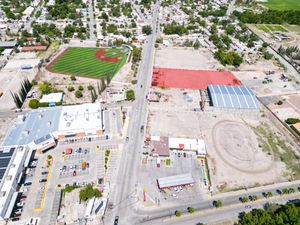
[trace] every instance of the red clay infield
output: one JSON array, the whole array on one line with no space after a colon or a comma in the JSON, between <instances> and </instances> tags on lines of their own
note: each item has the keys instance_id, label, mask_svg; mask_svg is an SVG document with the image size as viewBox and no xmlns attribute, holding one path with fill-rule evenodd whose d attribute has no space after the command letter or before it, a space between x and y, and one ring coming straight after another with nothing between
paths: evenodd
<instances>
[{"instance_id":1,"label":"red clay infield","mask_svg":"<svg viewBox=\"0 0 300 225\"><path fill-rule=\"evenodd\" d=\"M120 61L120 58L116 57L118 58L110 58L105 56L106 52L106 51L102 49L96 52L96 58L97 58L103 61L108 62L116 62Z\"/></svg>"},{"instance_id":2,"label":"red clay infield","mask_svg":"<svg viewBox=\"0 0 300 225\"><path fill-rule=\"evenodd\" d=\"M239 86L243 85L241 81L236 78L231 72L225 71L217 71L195 70L174 69L164 68L154 68L153 72L152 81L152 86L162 87L167 88L173 88L196 89L207 89L207 86L211 84L220 85L234 85Z\"/></svg>"}]
</instances>

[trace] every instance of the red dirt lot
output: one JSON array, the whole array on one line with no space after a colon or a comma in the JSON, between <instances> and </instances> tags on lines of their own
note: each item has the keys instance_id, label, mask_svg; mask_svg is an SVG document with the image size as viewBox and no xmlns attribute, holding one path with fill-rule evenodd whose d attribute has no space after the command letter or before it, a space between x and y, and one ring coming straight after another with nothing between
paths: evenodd
<instances>
[{"instance_id":1,"label":"red dirt lot","mask_svg":"<svg viewBox=\"0 0 300 225\"><path fill-rule=\"evenodd\" d=\"M152 81L152 86L155 86L163 88L173 88L196 89L207 89L207 86L211 84L220 85L230 85L239 86L243 85L241 81L236 78L231 72L227 71L217 71L195 70L175 69L165 68L154 68L153 72Z\"/></svg>"},{"instance_id":2,"label":"red dirt lot","mask_svg":"<svg viewBox=\"0 0 300 225\"><path fill-rule=\"evenodd\" d=\"M103 61L108 62L116 62L120 61L120 58L116 57L118 58L110 58L105 56L106 52L106 51L102 49L96 52L96 58L97 58Z\"/></svg>"}]
</instances>

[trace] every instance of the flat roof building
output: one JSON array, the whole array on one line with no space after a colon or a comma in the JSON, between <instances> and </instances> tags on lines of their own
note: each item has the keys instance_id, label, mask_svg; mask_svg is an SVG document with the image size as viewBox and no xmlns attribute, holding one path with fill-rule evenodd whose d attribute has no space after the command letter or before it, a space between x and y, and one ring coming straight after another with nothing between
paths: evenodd
<instances>
[{"instance_id":1,"label":"flat roof building","mask_svg":"<svg viewBox=\"0 0 300 225\"><path fill-rule=\"evenodd\" d=\"M103 111L102 107L100 103L89 103L87 104L64 106L60 106L52 108L46 108L34 110L24 115L19 116L14 124L7 133L2 144L3 146L18 145L23 145L34 144L35 141L50 134L56 139L63 140L68 137L82 137L96 135L103 135L105 129Z\"/></svg>"},{"instance_id":2,"label":"flat roof building","mask_svg":"<svg viewBox=\"0 0 300 225\"><path fill-rule=\"evenodd\" d=\"M0 41L0 47L7 48L12 48L17 46L17 41Z\"/></svg>"},{"instance_id":3,"label":"flat roof building","mask_svg":"<svg viewBox=\"0 0 300 225\"><path fill-rule=\"evenodd\" d=\"M151 136L151 140L150 147L151 150L150 155L155 156L162 156L166 157L170 156L169 145L169 138L167 137Z\"/></svg>"},{"instance_id":4,"label":"flat roof building","mask_svg":"<svg viewBox=\"0 0 300 225\"><path fill-rule=\"evenodd\" d=\"M63 100L64 93L62 92L57 92L59 93L44 94L40 100L39 102L43 102L41 103L46 102L50 103L53 102L62 102Z\"/></svg>"},{"instance_id":5,"label":"flat roof building","mask_svg":"<svg viewBox=\"0 0 300 225\"><path fill-rule=\"evenodd\" d=\"M184 174L178 175L165 177L159 178L157 180L158 187L161 189L176 187L181 186L192 184L196 183L195 182L191 174L187 173L188 174Z\"/></svg>"},{"instance_id":6,"label":"flat roof building","mask_svg":"<svg viewBox=\"0 0 300 225\"><path fill-rule=\"evenodd\" d=\"M169 148L172 150L181 150L190 151L194 151L198 154L196 155L206 155L206 151L205 144L204 140L200 139L196 139L180 138L169 138Z\"/></svg>"},{"instance_id":7,"label":"flat roof building","mask_svg":"<svg viewBox=\"0 0 300 225\"><path fill-rule=\"evenodd\" d=\"M0 186L0 220L8 219L10 216L14 206L18 193L16 190L24 167L24 163L27 156L28 151L28 147L18 146L19 147L13 146L9 147L0 147L0 154L1 162L4 163L1 168L2 172L2 176Z\"/></svg>"}]
</instances>

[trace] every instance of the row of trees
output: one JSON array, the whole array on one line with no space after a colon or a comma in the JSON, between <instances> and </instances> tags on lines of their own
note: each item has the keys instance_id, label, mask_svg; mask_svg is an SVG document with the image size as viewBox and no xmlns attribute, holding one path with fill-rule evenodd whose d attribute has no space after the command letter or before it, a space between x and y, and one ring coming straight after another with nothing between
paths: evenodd
<instances>
[{"instance_id":1,"label":"row of trees","mask_svg":"<svg viewBox=\"0 0 300 225\"><path fill-rule=\"evenodd\" d=\"M18 94L16 93L11 93L12 96L14 101L17 108L21 108L25 100L28 93L32 87L32 85L26 77L21 84L21 87Z\"/></svg>"},{"instance_id":2,"label":"row of trees","mask_svg":"<svg viewBox=\"0 0 300 225\"><path fill-rule=\"evenodd\" d=\"M248 11L242 12L234 11L233 15L237 17L240 21L244 23L261 24L281 24L286 23L291 24L300 25L300 10L298 10L292 11L294 10L285 11L269 10L261 13L251 12L253 11Z\"/></svg>"},{"instance_id":3,"label":"row of trees","mask_svg":"<svg viewBox=\"0 0 300 225\"><path fill-rule=\"evenodd\" d=\"M164 33L167 34L176 34L181 35L188 32L187 28L183 25L181 25L177 23L174 21L170 24L168 24L164 26Z\"/></svg>"},{"instance_id":4,"label":"row of trees","mask_svg":"<svg viewBox=\"0 0 300 225\"><path fill-rule=\"evenodd\" d=\"M281 205L266 205L265 209L255 209L250 212L242 214L239 219L238 225L256 225L260 224L279 225L285 225L287 224L292 225L296 225L300 224L300 211L299 202L297 206L293 204Z\"/></svg>"}]
</instances>

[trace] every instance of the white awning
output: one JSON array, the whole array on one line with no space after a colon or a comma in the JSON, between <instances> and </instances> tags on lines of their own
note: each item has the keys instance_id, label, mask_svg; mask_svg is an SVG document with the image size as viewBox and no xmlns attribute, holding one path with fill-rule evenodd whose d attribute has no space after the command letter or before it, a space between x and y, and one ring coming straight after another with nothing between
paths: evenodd
<instances>
[{"instance_id":1,"label":"white awning","mask_svg":"<svg viewBox=\"0 0 300 225\"><path fill-rule=\"evenodd\" d=\"M4 218L6 219L10 218L11 214L15 204L16 200L18 196L19 192L14 192L13 194L10 202L5 215Z\"/></svg>"}]
</instances>

